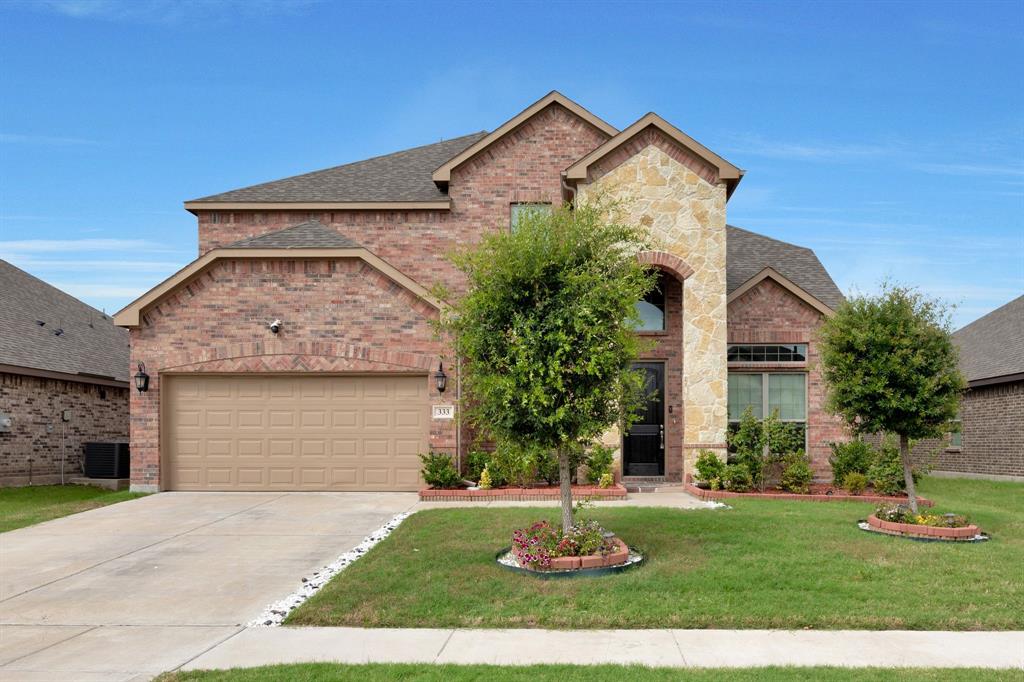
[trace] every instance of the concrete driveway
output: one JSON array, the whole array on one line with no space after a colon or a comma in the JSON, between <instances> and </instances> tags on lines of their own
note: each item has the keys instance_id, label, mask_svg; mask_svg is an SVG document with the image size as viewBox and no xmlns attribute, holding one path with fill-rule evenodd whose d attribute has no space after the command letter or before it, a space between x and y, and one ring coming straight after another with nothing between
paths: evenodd
<instances>
[{"instance_id":1,"label":"concrete driveway","mask_svg":"<svg viewBox=\"0 0 1024 682\"><path fill-rule=\"evenodd\" d=\"M269 604L296 590L302 576L330 562L398 513L411 509L418 501L415 493L163 493L0 534L0 680L80 680L141 680L179 666L238 633Z\"/></svg>"}]
</instances>

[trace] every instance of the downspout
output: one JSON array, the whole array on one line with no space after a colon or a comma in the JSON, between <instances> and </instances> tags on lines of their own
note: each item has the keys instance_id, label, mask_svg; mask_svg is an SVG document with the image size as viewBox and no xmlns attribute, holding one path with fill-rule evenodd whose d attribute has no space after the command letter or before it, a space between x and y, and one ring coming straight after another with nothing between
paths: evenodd
<instances>
[{"instance_id":1,"label":"downspout","mask_svg":"<svg viewBox=\"0 0 1024 682\"><path fill-rule=\"evenodd\" d=\"M575 206L575 201L577 192L576 188L569 185L566 181L566 177L564 173L560 175L560 179L561 185L564 191L571 195L569 201L570 205Z\"/></svg>"}]
</instances>

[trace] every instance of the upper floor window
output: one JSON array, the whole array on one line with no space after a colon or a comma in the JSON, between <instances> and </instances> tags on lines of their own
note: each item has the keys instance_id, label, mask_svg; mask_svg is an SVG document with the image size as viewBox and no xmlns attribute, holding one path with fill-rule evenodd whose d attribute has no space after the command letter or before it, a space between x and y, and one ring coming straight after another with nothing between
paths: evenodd
<instances>
[{"instance_id":1,"label":"upper floor window","mask_svg":"<svg viewBox=\"0 0 1024 682\"><path fill-rule=\"evenodd\" d=\"M548 203L532 202L534 203L514 203L510 205L510 227L514 232L517 227L521 218L531 212L548 214L552 211L552 205Z\"/></svg>"},{"instance_id":2,"label":"upper floor window","mask_svg":"<svg viewBox=\"0 0 1024 682\"><path fill-rule=\"evenodd\" d=\"M804 362L807 358L807 344L778 345L764 344L735 344L728 346L728 362Z\"/></svg>"},{"instance_id":3,"label":"upper floor window","mask_svg":"<svg viewBox=\"0 0 1024 682\"><path fill-rule=\"evenodd\" d=\"M666 276L665 272L659 270L656 285L643 299L635 304L640 321L637 331L662 331L666 330L665 321L665 292Z\"/></svg>"}]
</instances>

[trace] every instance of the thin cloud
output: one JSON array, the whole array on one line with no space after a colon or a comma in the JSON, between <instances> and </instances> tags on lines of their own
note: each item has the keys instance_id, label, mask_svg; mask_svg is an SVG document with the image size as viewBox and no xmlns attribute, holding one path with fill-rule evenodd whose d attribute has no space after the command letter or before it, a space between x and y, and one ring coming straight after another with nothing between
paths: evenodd
<instances>
[{"instance_id":1,"label":"thin cloud","mask_svg":"<svg viewBox=\"0 0 1024 682\"><path fill-rule=\"evenodd\" d=\"M30 268L51 271L73 271L84 272L96 269L111 268L121 272L128 271L138 272L165 271L176 271L183 266L184 262L162 261L140 261L132 259L104 260L67 260L39 259L28 256L15 256L10 259L13 264L23 269Z\"/></svg>"},{"instance_id":2,"label":"thin cloud","mask_svg":"<svg viewBox=\"0 0 1024 682\"><path fill-rule=\"evenodd\" d=\"M0 241L0 253L47 253L95 251L169 252L174 250L155 242L144 240L116 239L74 239L70 240L46 239Z\"/></svg>"},{"instance_id":3,"label":"thin cloud","mask_svg":"<svg viewBox=\"0 0 1024 682\"><path fill-rule=\"evenodd\" d=\"M737 138L731 149L732 154L743 154L788 160L821 161L853 161L876 158L892 153L892 145L864 144L808 143L785 142L768 139L755 135L745 135Z\"/></svg>"},{"instance_id":4,"label":"thin cloud","mask_svg":"<svg viewBox=\"0 0 1024 682\"><path fill-rule=\"evenodd\" d=\"M984 176L997 175L1024 176L1024 166L989 165L967 164L927 163L914 163L911 167L922 172L945 175L964 176Z\"/></svg>"},{"instance_id":5,"label":"thin cloud","mask_svg":"<svg viewBox=\"0 0 1024 682\"><path fill-rule=\"evenodd\" d=\"M22 6L57 14L73 19L172 25L201 22L235 20L241 18L266 17L299 12L317 3L312 0L84 0L37 0L33 2L23 2Z\"/></svg>"},{"instance_id":6,"label":"thin cloud","mask_svg":"<svg viewBox=\"0 0 1024 682\"><path fill-rule=\"evenodd\" d=\"M96 140L76 137L9 133L0 133L0 144L17 144L34 145L57 146L87 146L99 144Z\"/></svg>"},{"instance_id":7,"label":"thin cloud","mask_svg":"<svg viewBox=\"0 0 1024 682\"><path fill-rule=\"evenodd\" d=\"M108 299L120 298L134 299L139 297L150 288L146 285L126 285L73 282L52 282L53 286L79 299L97 298Z\"/></svg>"}]
</instances>

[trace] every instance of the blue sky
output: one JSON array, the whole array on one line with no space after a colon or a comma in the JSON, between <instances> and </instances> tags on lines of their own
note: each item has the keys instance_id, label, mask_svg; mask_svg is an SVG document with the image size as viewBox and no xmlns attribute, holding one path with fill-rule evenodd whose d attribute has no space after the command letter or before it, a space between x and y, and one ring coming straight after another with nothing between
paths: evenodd
<instances>
[{"instance_id":1,"label":"blue sky","mask_svg":"<svg viewBox=\"0 0 1024 682\"><path fill-rule=\"evenodd\" d=\"M229 1L9 0L0 7L0 256L108 312L116 310L196 256L196 219L181 208L183 200L497 126L548 91L556 88L621 129L652 109L748 172L727 209L730 223L814 248L843 291L872 292L886 276L957 304L957 327L1024 293L1024 6L1021 2L917 3L367 3Z\"/></svg>"}]
</instances>

